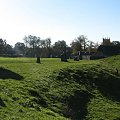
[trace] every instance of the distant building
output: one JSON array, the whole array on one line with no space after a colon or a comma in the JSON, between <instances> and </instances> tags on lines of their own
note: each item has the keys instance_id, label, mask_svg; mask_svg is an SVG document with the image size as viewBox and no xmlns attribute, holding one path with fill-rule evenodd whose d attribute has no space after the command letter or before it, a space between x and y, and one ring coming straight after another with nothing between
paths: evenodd
<instances>
[{"instance_id":1,"label":"distant building","mask_svg":"<svg viewBox=\"0 0 120 120\"><path fill-rule=\"evenodd\" d=\"M110 45L111 44L110 39L111 38L103 38L103 45Z\"/></svg>"},{"instance_id":2,"label":"distant building","mask_svg":"<svg viewBox=\"0 0 120 120\"><path fill-rule=\"evenodd\" d=\"M114 55L119 55L120 53L120 45L101 45L99 46L97 51L102 53L104 56L104 57L108 57Z\"/></svg>"},{"instance_id":3,"label":"distant building","mask_svg":"<svg viewBox=\"0 0 120 120\"><path fill-rule=\"evenodd\" d=\"M120 53L120 45L115 45L111 44L110 39L111 38L103 38L103 44L99 46L96 53L92 55L91 55L90 59L98 59L107 57L115 55L119 55Z\"/></svg>"}]
</instances>

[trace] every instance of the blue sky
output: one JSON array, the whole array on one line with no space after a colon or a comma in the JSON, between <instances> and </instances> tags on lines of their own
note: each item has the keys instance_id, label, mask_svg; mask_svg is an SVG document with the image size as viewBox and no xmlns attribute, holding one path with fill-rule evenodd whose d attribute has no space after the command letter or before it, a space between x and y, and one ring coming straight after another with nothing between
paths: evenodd
<instances>
[{"instance_id":1,"label":"blue sky","mask_svg":"<svg viewBox=\"0 0 120 120\"><path fill-rule=\"evenodd\" d=\"M53 43L58 40L65 40L69 46L72 40L80 35L85 35L87 36L89 40L91 40L95 42L102 42L102 38L105 37L110 37L112 41L116 41L114 40L120 41L120 13L119 15L120 9L120 0L0 0L0 38L6 39L9 44L13 45L17 42L23 42L23 37L26 35L34 35L40 37L42 39L50 37L52 39L52 43Z\"/></svg>"}]
</instances>

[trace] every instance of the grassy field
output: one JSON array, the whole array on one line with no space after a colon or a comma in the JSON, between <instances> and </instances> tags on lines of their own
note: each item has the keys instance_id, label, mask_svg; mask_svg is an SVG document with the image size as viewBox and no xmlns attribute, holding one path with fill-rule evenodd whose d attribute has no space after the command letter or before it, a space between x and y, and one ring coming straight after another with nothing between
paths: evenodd
<instances>
[{"instance_id":1,"label":"grassy field","mask_svg":"<svg viewBox=\"0 0 120 120\"><path fill-rule=\"evenodd\" d=\"M36 59L32 58L0 58L0 120L72 120L120 120L120 56L114 56L114 57L93 61L95 60L87 61L83 60L78 62L78 61L69 60L69 62L65 63L60 61L60 59L53 59L51 58L47 59L41 58L41 64L36 64Z\"/></svg>"}]
</instances>

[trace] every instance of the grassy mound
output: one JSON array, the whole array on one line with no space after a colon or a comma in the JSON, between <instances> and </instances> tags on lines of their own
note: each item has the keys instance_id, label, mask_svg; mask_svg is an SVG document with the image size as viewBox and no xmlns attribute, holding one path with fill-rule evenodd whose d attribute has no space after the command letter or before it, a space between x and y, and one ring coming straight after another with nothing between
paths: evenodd
<instances>
[{"instance_id":1,"label":"grassy mound","mask_svg":"<svg viewBox=\"0 0 120 120\"><path fill-rule=\"evenodd\" d=\"M76 120L83 119L106 119L108 118L112 120L113 119L114 119L116 111L116 105L118 109L120 109L119 103L120 99L120 76L115 74L113 69L113 72L112 69L107 69L109 68L105 66L100 64L93 65L89 64L87 65L80 65L74 68L67 68L63 69L57 74L55 78L59 81L59 85L61 85L62 86L56 87L58 91L58 87L59 88L63 90L60 94L59 96L63 98L63 99L67 97L68 98L63 101L67 101L67 104L63 105L68 107L67 108L63 110L63 114L67 115L72 119ZM118 119L119 116L120 118L119 112L120 114L119 110L118 110L116 115ZM103 114L105 113L108 115L102 115L101 117L101 114ZM111 103L109 104L108 105L108 100ZM106 108L103 107L107 104ZM108 108L111 107L112 105L112 108ZM96 108L97 105L97 110ZM62 94L63 92L63 96ZM99 103L98 101L99 99Z\"/></svg>"},{"instance_id":2,"label":"grassy mound","mask_svg":"<svg viewBox=\"0 0 120 120\"><path fill-rule=\"evenodd\" d=\"M42 64L35 63L36 59L20 58L0 58L0 115L0 119L5 120L9 120L13 119L22 120L65 120L69 119L76 120L84 120L82 119L91 120L116 120L120 120L120 75L119 71L120 66L119 59L120 61L120 56L115 56L113 57L101 60L91 61L83 61L75 62L71 60L67 63L62 62L58 59L41 59ZM115 71L117 67L118 72Z\"/></svg>"}]
</instances>

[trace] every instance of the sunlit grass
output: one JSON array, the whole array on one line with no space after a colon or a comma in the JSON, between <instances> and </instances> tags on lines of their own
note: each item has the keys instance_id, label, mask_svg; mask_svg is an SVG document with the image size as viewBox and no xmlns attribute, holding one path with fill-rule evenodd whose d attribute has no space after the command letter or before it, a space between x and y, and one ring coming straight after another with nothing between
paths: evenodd
<instances>
[{"instance_id":1,"label":"sunlit grass","mask_svg":"<svg viewBox=\"0 0 120 120\"><path fill-rule=\"evenodd\" d=\"M68 60L70 62L61 62L59 58L41 58L41 64L36 64L36 58L0 58L0 67L4 68L12 72L12 75L17 74L23 77L23 79L18 80L11 77L4 79L0 78L0 119L5 120L17 119L20 120L56 120L77 119L91 119L89 120L107 119L111 120L120 118L120 107L119 98L115 96L120 94L117 92L111 92L108 86L108 90L104 88L106 87L108 83L113 85L113 90L120 90L118 84L120 79L119 75L116 75L115 70L116 66L119 70L120 63L119 65L120 56L114 57L102 60L91 61L87 60L78 61ZM113 99L114 96L117 99ZM103 82L105 83L105 87L104 86Z\"/></svg>"}]
</instances>

